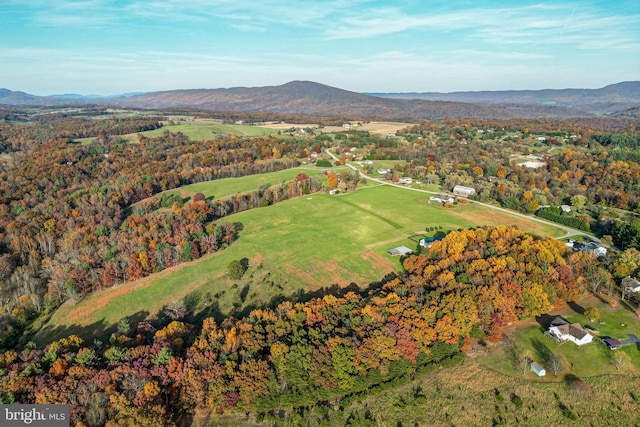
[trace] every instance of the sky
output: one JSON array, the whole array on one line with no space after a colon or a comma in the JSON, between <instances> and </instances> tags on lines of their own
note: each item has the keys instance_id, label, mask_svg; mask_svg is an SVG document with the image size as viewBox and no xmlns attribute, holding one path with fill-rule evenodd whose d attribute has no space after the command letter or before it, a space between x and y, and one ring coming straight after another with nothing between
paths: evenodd
<instances>
[{"instance_id":1,"label":"sky","mask_svg":"<svg viewBox=\"0 0 640 427\"><path fill-rule=\"evenodd\" d=\"M598 88L621 81L640 80L640 0L614 0L596 1L586 0L545 2L509 0L496 1L420 0L397 1L333 0L248 0L0 0L0 87L41 95L72 93L102 95L193 88L222 88L244 86L277 86L293 80L309 80L356 92L442 92L492 90Z\"/></svg>"}]
</instances>

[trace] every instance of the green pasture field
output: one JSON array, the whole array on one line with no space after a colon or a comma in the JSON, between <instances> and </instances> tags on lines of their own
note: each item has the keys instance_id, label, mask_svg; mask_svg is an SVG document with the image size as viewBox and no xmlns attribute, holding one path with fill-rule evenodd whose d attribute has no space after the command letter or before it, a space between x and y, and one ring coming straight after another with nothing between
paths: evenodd
<instances>
[{"instance_id":1,"label":"green pasture field","mask_svg":"<svg viewBox=\"0 0 640 427\"><path fill-rule=\"evenodd\" d=\"M165 194L178 193L182 198L191 197L199 192L203 193L207 198L212 197L216 199L225 198L236 194L243 193L255 190L264 185L273 186L285 182L293 180L299 173L305 173L311 177L316 177L320 179L324 179L323 173L328 168L320 168L312 166L304 166L271 173L252 175L234 178L214 180L184 186L174 190L167 191ZM329 168L333 170L337 170L342 168Z\"/></svg>"},{"instance_id":2,"label":"green pasture field","mask_svg":"<svg viewBox=\"0 0 640 427\"><path fill-rule=\"evenodd\" d=\"M138 281L117 286L97 293L74 305L67 303L58 310L36 337L39 342L72 333L88 336L96 331L108 330L122 318L133 315L135 319L145 315L157 313L166 304L176 299L197 295L197 310L206 310L223 315L238 313L250 306L263 306L274 298L291 298L295 295L333 285L345 286L353 282L362 287L381 279L386 273L401 270L400 258L387 255L387 249L400 245L417 248L417 240L427 227L437 227L444 231L462 229L485 224L484 217L492 218L482 206L464 206L475 222L457 214L455 208L450 209L428 201L429 194L387 186L376 186L340 195L315 194L283 202L269 207L250 210L222 219L244 224L239 239L223 251L208 255L199 260L172 268ZM242 279L234 282L227 277L227 267L231 261L247 258L251 267ZM524 231L536 230L536 224L530 222ZM263 178L271 183L273 174Z\"/></svg>"},{"instance_id":3,"label":"green pasture field","mask_svg":"<svg viewBox=\"0 0 640 427\"><path fill-rule=\"evenodd\" d=\"M603 338L615 338L621 341L628 338L628 333L640 336L640 323L633 311L624 304L613 307L604 299L589 295L576 303L554 310L550 314L539 317L537 321L530 321L517 327L510 336L508 344L500 343L485 356L478 358L478 362L488 368L504 374L542 381L558 381L567 373L582 377L610 374L626 374L633 373L637 375L640 371L640 345L625 346L617 350L611 350L602 343ZM556 315L561 315L571 323L594 326L598 331L593 333L594 339L592 343L579 346L571 342L558 343L543 334L548 324ZM567 362L566 369L557 377L547 370L547 375L539 379L532 372L528 372L523 376L518 367L519 357L527 350L531 352L535 361L544 366L546 360L552 354L562 354ZM630 356L632 364L621 370L615 369L610 360L617 352L625 352ZM602 323L589 321L582 313L588 307L595 307L600 311Z\"/></svg>"},{"instance_id":4,"label":"green pasture field","mask_svg":"<svg viewBox=\"0 0 640 427\"><path fill-rule=\"evenodd\" d=\"M373 165L366 165L365 163L365 168L368 166L372 166L374 169L374 174L377 174L377 169L380 168L387 168L393 170L393 169L395 165L405 163L405 161L401 160L371 160L373 161ZM365 161L361 162L364 164Z\"/></svg>"},{"instance_id":5,"label":"green pasture field","mask_svg":"<svg viewBox=\"0 0 640 427\"><path fill-rule=\"evenodd\" d=\"M189 123L170 125L165 125L160 128L149 131L141 132L141 134L149 138L162 136L165 131L169 131L175 133L179 132L187 136L190 140L197 141L209 140L214 139L215 135L221 134L225 135L230 134L240 136L264 136L273 134L275 130L256 126L229 124L224 124L218 121L206 121L194 121ZM91 143L96 138L91 137L87 138L79 138L74 141L83 144ZM121 135L121 137L130 141L137 141L136 134Z\"/></svg>"},{"instance_id":6,"label":"green pasture field","mask_svg":"<svg viewBox=\"0 0 640 427\"><path fill-rule=\"evenodd\" d=\"M478 225L491 226L496 226L506 224L516 225L522 230L526 232L539 237L550 236L558 238L566 235L565 231L552 225L549 225L506 213L496 209L486 207L473 203L465 205L458 204L456 207L451 209L451 214L454 215Z\"/></svg>"},{"instance_id":7,"label":"green pasture field","mask_svg":"<svg viewBox=\"0 0 640 427\"><path fill-rule=\"evenodd\" d=\"M194 141L203 140L211 140L218 134L230 134L240 136L263 136L273 134L274 130L270 129L247 125L225 124L215 121L196 121L186 124L166 125L158 129L142 132L142 134L149 138L161 136L166 130L175 133L182 133Z\"/></svg>"}]
</instances>

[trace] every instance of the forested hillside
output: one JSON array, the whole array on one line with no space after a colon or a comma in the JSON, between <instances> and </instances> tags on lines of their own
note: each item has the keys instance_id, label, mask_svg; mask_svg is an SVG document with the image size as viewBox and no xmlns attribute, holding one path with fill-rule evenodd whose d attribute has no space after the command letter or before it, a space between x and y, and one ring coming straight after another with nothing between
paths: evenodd
<instances>
[{"instance_id":1,"label":"forested hillside","mask_svg":"<svg viewBox=\"0 0 640 427\"><path fill-rule=\"evenodd\" d=\"M74 336L57 341L40 350L31 348L2 352L0 389L3 402L71 403L72 421L96 426L109 420L116 425L170 425L202 408L218 412L251 411L257 414L322 404L390 382L397 383L434 365L459 362L471 336L500 340L502 327L523 317L541 314L553 306L574 300L584 291L582 271L591 261L578 255L566 258L566 246L552 238L536 239L511 226L452 232L422 256L411 256L405 261L406 275L388 281L368 295L349 292L343 295L329 295L302 303L283 302L273 309L256 309L243 319L228 318L219 325L211 317L195 325L178 318L165 325L145 321L135 325L121 324L109 343L91 345Z\"/></svg>"},{"instance_id":2,"label":"forested hillside","mask_svg":"<svg viewBox=\"0 0 640 427\"><path fill-rule=\"evenodd\" d=\"M149 139L142 136L133 144L112 135L147 130L159 126L157 119L118 119L94 120L47 116L45 120L32 125L18 124L0 124L0 143L5 151L0 173L0 297L2 303L0 339L10 338L14 332L43 311L53 310L60 303L121 282L133 280L224 247L235 240L237 226L230 224L215 224L211 221L238 211L302 194L301 183L284 183L274 188L263 188L246 200L183 200L179 197L146 199L155 194L187 184L220 178L274 171L297 166L295 151L310 150L304 143L298 146L273 138L239 138L231 135L204 142L189 141L184 135L167 133L158 138ZM88 145L73 143L72 137L96 136L96 141ZM305 191L315 191L318 186L309 184Z\"/></svg>"}]
</instances>

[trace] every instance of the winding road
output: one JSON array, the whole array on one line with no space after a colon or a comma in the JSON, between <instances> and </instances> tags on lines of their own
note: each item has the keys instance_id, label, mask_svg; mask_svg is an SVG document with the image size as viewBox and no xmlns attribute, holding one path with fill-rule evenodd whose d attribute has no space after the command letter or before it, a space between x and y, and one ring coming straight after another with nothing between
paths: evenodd
<instances>
[{"instance_id":1,"label":"winding road","mask_svg":"<svg viewBox=\"0 0 640 427\"><path fill-rule=\"evenodd\" d=\"M562 239L574 236L580 236L601 244L600 239L582 231L567 227L560 224L545 220L536 216L528 215L497 206L465 198L467 200L472 203L496 210L507 214L543 224L552 226L565 231L565 235L558 237L558 239ZM391 183L387 181L371 177L365 174L359 169L351 163L345 163L346 166L359 173L360 175L368 180L379 183L384 185L388 185L407 190L425 193L435 195L448 194L445 192L436 192L409 187L404 185ZM328 148L324 151L335 161L340 161ZM462 196L453 195L449 194L454 197L460 197Z\"/></svg>"}]
</instances>

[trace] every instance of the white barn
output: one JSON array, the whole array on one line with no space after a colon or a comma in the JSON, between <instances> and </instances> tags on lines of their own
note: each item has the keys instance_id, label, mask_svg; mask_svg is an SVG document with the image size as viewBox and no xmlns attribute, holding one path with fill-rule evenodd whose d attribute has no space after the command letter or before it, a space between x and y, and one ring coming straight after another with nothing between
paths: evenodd
<instances>
[{"instance_id":1,"label":"white barn","mask_svg":"<svg viewBox=\"0 0 640 427\"><path fill-rule=\"evenodd\" d=\"M476 194L476 190L473 188L460 185L456 185L453 189L453 193L457 195L468 197Z\"/></svg>"}]
</instances>

